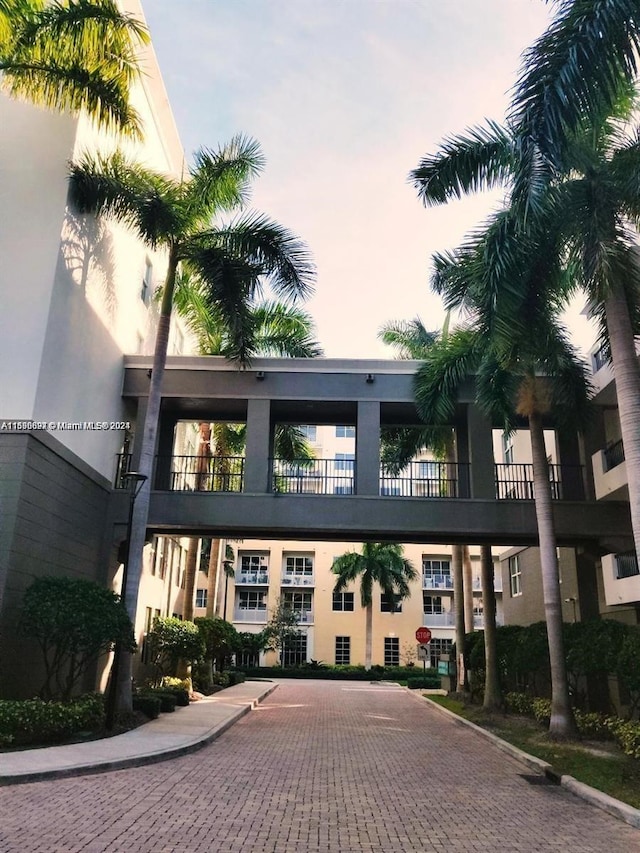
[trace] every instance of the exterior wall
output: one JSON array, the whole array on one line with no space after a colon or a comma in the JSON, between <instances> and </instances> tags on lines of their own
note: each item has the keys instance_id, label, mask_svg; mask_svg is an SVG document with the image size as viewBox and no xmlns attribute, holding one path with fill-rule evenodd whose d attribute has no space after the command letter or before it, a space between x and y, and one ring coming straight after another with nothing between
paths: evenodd
<instances>
[{"instance_id":1,"label":"exterior wall","mask_svg":"<svg viewBox=\"0 0 640 853\"><path fill-rule=\"evenodd\" d=\"M538 548L514 548L500 554L503 593L502 602L505 624L528 625L545 619L539 552ZM581 617L576 559L574 549L561 547L558 551L563 605L563 618L565 622L580 621ZM513 594L510 583L509 558L517 558L519 563L521 582L521 592Z\"/></svg>"},{"instance_id":2,"label":"exterior wall","mask_svg":"<svg viewBox=\"0 0 640 853\"><path fill-rule=\"evenodd\" d=\"M41 680L37 654L16 632L23 593L36 577L52 574L61 574L103 582L105 517L108 511L110 485L47 433L42 435L14 434L0 435L0 505L3 522L0 528L0 634L3 652L0 656L0 696L30 696L39 688ZM31 663L25 668L25 650Z\"/></svg>"}]
</instances>

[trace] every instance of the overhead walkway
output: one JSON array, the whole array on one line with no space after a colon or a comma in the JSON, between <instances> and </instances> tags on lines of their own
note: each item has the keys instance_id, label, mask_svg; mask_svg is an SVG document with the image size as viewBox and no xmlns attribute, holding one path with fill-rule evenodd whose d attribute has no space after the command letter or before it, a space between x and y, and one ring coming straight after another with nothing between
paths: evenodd
<instances>
[{"instance_id":1,"label":"overhead walkway","mask_svg":"<svg viewBox=\"0 0 640 853\"><path fill-rule=\"evenodd\" d=\"M456 459L449 462L415 462L397 478L385 473L380 464L380 432L386 427L413 426L419 422L413 402L412 380L418 363L409 361L257 359L250 370L240 370L218 357L169 357L163 384L163 396L149 522L151 531L191 535L221 535L243 538L338 539L343 541L378 540L433 543L535 544L537 535L531 466L494 464L492 425L474 404L473 376L462 386L451 426L455 434ZM578 436L564 432L555 436L559 460L550 470L559 545L595 544L605 552L626 542L630 534L629 510L625 502L595 502L591 472L581 464L588 455L581 447ZM273 435L277 424L335 424L355 426L355 460L319 459L311 465L286 463L273 457ZM176 425L181 421L247 423L246 456L217 459L175 454ZM150 358L126 357L123 394L137 410L139 424L144 417L151 365ZM113 519L120 526L126 522L127 496L114 489ZM115 487L123 470L135 470L140 448L135 442L130 453L119 459Z\"/></svg>"}]
</instances>

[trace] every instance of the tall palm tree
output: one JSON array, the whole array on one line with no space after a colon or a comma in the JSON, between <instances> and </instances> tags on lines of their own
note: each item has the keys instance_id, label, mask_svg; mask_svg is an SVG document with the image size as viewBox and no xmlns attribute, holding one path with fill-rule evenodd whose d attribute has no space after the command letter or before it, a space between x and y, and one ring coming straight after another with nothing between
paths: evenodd
<instances>
[{"instance_id":1,"label":"tall palm tree","mask_svg":"<svg viewBox=\"0 0 640 853\"><path fill-rule=\"evenodd\" d=\"M410 583L419 576L410 561L403 557L403 546L395 543L364 542L362 546L362 552L348 552L336 558L332 565L332 570L338 577L333 590L337 593L344 591L353 581L360 580L361 603L365 611L366 634L365 639L365 669L371 669L372 657L373 586L378 584L391 603L392 609L395 602L410 597Z\"/></svg>"},{"instance_id":2,"label":"tall palm tree","mask_svg":"<svg viewBox=\"0 0 640 853\"><path fill-rule=\"evenodd\" d=\"M82 110L104 127L140 136L139 117L129 103L129 88L140 72L136 55L139 46L149 41L145 25L130 15L121 13L114 0L59 0L53 3L42 0L0 0L0 88L10 95L56 111L76 113Z\"/></svg>"},{"instance_id":3,"label":"tall palm tree","mask_svg":"<svg viewBox=\"0 0 640 853\"><path fill-rule=\"evenodd\" d=\"M486 266L489 246L508 218L508 211L495 216L494 227L467 244L465 251L447 263L440 257L434 280L437 290L458 296L465 292L465 306L473 321L468 327L459 329L444 343L431 349L415 378L416 405L421 416L436 423L446 423L453 414L458 386L465 376L476 373L476 400L483 410L507 431L514 428L519 416L528 422L532 452L535 504L538 528L545 613L548 631L552 684L552 709L550 735L564 738L575 733L570 707L562 639L562 611L550 482L543 430L543 419L550 412L562 423L582 423L587 414L588 388L584 365L576 356L553 316L560 306L547 298L552 292L563 293L561 282L567 273L553 254L534 261L523 246L523 259L529 257L529 267L523 264L513 286L524 295L521 308L526 318L527 333L512 339L506 348L504 337L494 331L499 322L508 325L503 302L497 303L502 315L496 318L496 303L486 281ZM512 328L518 328L522 322L514 315Z\"/></svg>"},{"instance_id":4,"label":"tall palm tree","mask_svg":"<svg viewBox=\"0 0 640 853\"><path fill-rule=\"evenodd\" d=\"M250 308L266 279L277 296L291 301L310 293L315 272L308 251L298 238L280 225L255 212L239 213L248 199L248 182L260 172L265 162L256 141L240 136L216 151L200 149L186 179L177 180L126 160L119 152L107 158L86 157L71 167L69 196L79 213L107 216L128 227L148 247L167 251L168 267L163 289L138 470L147 478L136 503L133 517L127 583L124 600L131 618L135 621L149 507L151 478L175 287L180 268L201 283L208 301L229 331L229 356L246 363L255 340ZM118 691L118 707L127 710L131 705L130 676L131 656L126 654ZM220 221L220 213L236 212L230 221Z\"/></svg>"}]
</instances>

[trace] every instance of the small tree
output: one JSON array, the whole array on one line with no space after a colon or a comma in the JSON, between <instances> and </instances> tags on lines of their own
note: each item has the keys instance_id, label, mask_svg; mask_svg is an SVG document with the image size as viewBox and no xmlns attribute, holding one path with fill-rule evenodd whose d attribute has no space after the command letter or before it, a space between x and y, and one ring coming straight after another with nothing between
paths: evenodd
<instances>
[{"instance_id":1,"label":"small tree","mask_svg":"<svg viewBox=\"0 0 640 853\"><path fill-rule=\"evenodd\" d=\"M238 633L232 624L218 617L197 617L194 622L198 629L204 649L204 658L211 668L219 671L223 670L239 647L239 637Z\"/></svg>"},{"instance_id":2,"label":"small tree","mask_svg":"<svg viewBox=\"0 0 640 853\"><path fill-rule=\"evenodd\" d=\"M287 644L298 636L299 615L280 599L273 611L266 629L266 635L269 643L268 648L279 652L280 664L284 668L284 650Z\"/></svg>"},{"instance_id":3,"label":"small tree","mask_svg":"<svg viewBox=\"0 0 640 853\"><path fill-rule=\"evenodd\" d=\"M257 633L249 632L238 632L238 652L249 655L253 659L259 662L259 656L261 652L268 650L271 646L271 638L267 630L265 629Z\"/></svg>"},{"instance_id":4,"label":"small tree","mask_svg":"<svg viewBox=\"0 0 640 853\"><path fill-rule=\"evenodd\" d=\"M87 580L62 577L41 577L34 581L25 593L19 631L25 636L35 640L42 654L45 672L45 680L38 694L45 699L58 697L65 701L70 698L79 681L100 656L112 650L116 642L120 642L127 651L135 652L136 646L131 622L123 605L115 593Z\"/></svg>"},{"instance_id":5,"label":"small tree","mask_svg":"<svg viewBox=\"0 0 640 853\"><path fill-rule=\"evenodd\" d=\"M151 660L156 672L156 681L160 682L163 676L175 676L180 661L186 661L192 663L202 657L204 649L202 638L197 626L193 622L185 621L171 617L164 618L156 617L153 622L152 629L147 636L147 641Z\"/></svg>"}]
</instances>

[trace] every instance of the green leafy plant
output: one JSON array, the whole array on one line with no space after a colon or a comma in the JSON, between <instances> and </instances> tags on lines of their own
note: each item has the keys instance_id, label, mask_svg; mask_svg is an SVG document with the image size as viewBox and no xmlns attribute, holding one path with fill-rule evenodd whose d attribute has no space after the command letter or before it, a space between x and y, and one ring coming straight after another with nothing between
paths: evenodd
<instances>
[{"instance_id":1,"label":"green leafy plant","mask_svg":"<svg viewBox=\"0 0 640 853\"><path fill-rule=\"evenodd\" d=\"M184 660L191 662L200 658L204 650L201 634L195 624L172 617L162 618L157 617L153 622L152 629L147 636L148 647L153 665L156 671L156 681L159 685L166 675L175 675L179 661Z\"/></svg>"},{"instance_id":2,"label":"green leafy plant","mask_svg":"<svg viewBox=\"0 0 640 853\"><path fill-rule=\"evenodd\" d=\"M25 593L19 629L23 636L33 639L40 649L45 671L45 680L39 692L40 697L45 699L56 698L68 700L82 677L100 656L112 650L116 642L121 642L126 650L132 651L136 649L131 622L124 607L115 593L87 580L62 577L42 577L34 581Z\"/></svg>"},{"instance_id":3,"label":"green leafy plant","mask_svg":"<svg viewBox=\"0 0 640 853\"><path fill-rule=\"evenodd\" d=\"M93 731L101 728L104 721L104 706L102 696L91 694L68 703L56 702L47 702L40 699L23 700L19 701L9 700L0 701L0 746L25 746L35 744L55 743L71 736L80 731Z\"/></svg>"}]
</instances>

